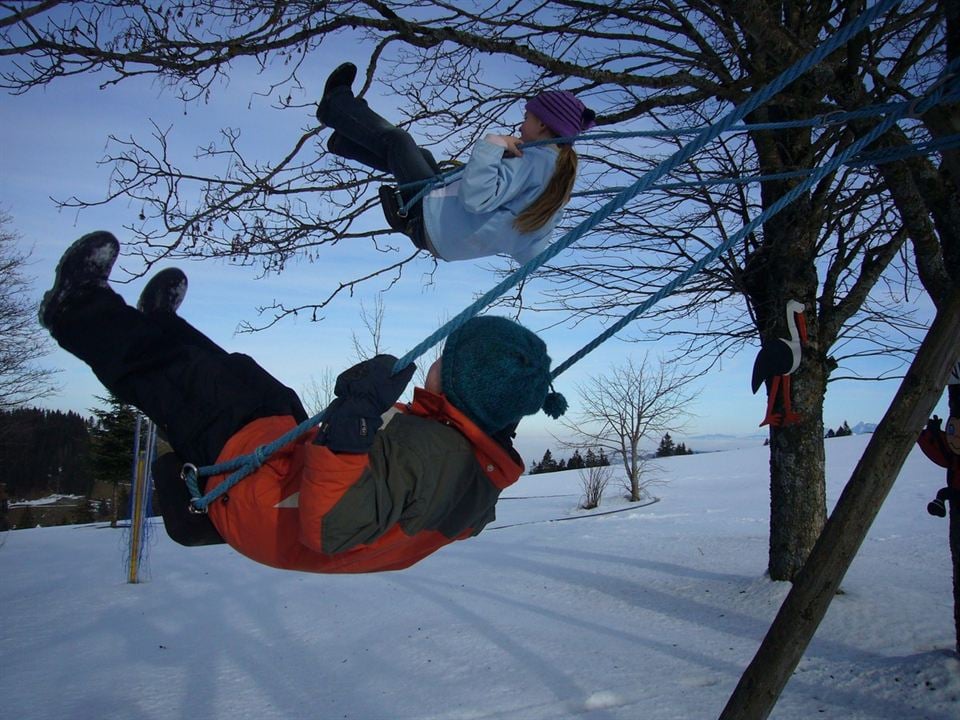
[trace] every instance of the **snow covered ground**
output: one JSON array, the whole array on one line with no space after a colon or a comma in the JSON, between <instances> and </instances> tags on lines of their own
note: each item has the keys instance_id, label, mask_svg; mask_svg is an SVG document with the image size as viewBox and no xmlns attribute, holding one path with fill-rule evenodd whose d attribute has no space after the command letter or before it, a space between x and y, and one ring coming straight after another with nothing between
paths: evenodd
<instances>
[{"instance_id":1,"label":"snow covered ground","mask_svg":"<svg viewBox=\"0 0 960 720\"><path fill-rule=\"evenodd\" d=\"M665 483L652 489L659 503L608 515L550 523L576 515L580 489L577 471L523 478L499 503L497 521L479 537L447 548L408 571L370 576L327 576L287 573L256 565L223 546L188 549L169 542L160 525L154 526L147 583L126 585L121 532L99 524L15 531L0 535L0 709L12 719L206 718L402 720L409 719L697 719L718 717L789 588L765 579L768 515L767 451L760 445L748 449L658 460ZM944 482L944 472L914 451L807 653L771 716L780 720L830 718L949 719L960 718L960 664L955 654L947 521L927 515L925 506ZM870 437L856 436L827 440L830 503L834 502ZM624 508L612 486L600 510Z\"/></svg>"}]
</instances>

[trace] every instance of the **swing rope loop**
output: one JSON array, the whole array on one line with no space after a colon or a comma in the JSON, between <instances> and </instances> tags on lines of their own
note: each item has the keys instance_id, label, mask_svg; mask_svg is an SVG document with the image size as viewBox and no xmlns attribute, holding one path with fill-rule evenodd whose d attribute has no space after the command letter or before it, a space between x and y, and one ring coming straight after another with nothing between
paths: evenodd
<instances>
[{"instance_id":1,"label":"swing rope loop","mask_svg":"<svg viewBox=\"0 0 960 720\"><path fill-rule=\"evenodd\" d=\"M698 130L695 138L631 185L626 187L584 221L528 262L521 266L398 360L392 369L395 373L406 367L426 351L458 329L508 289L522 282L538 268L556 256L628 203L635 196L651 187L660 178L669 174L722 133L727 132L751 112L774 96L902 0L880 0L750 97L716 123ZM950 63L945 74L922 100L899 104L865 135L828 162L810 173L807 178L784 195L727 241L717 246L606 331L578 351L551 372L553 379L615 334L644 311L670 294L722 253L795 199L800 194L878 138L911 109L920 114L943 97L943 90L952 87L955 95L958 89L950 83L960 64L959 60ZM192 496L191 507L198 512L205 512L210 503L263 464L267 457L321 423L326 411L322 411L268 444L259 447L251 454L199 469L192 465L185 465L182 474ZM198 477L224 474L234 472L205 496L198 488Z\"/></svg>"},{"instance_id":2,"label":"swing rope loop","mask_svg":"<svg viewBox=\"0 0 960 720\"><path fill-rule=\"evenodd\" d=\"M687 270L675 277L657 292L554 369L550 376L555 378L618 332L652 306L673 293L707 265L783 209L821 180L878 139L913 109L921 114L942 100L947 89L952 88L956 91L957 87L937 81L933 86L931 92L919 97L917 102L899 104L895 111L887 115L869 131L823 165L815 169L801 182L779 198L761 213L746 224L741 230L700 258ZM960 65L960 57L949 64L944 74L955 74Z\"/></svg>"},{"instance_id":3,"label":"swing rope loop","mask_svg":"<svg viewBox=\"0 0 960 720\"><path fill-rule=\"evenodd\" d=\"M253 456L252 461L256 470L263 465L270 456L266 445L260 445L252 454Z\"/></svg>"},{"instance_id":4,"label":"swing rope loop","mask_svg":"<svg viewBox=\"0 0 960 720\"><path fill-rule=\"evenodd\" d=\"M268 444L262 445L248 455L239 456L228 461L214 465L200 468L190 464L184 465L181 474L185 481L191 496L191 507L198 512L206 512L210 504L217 498L224 494L246 476L258 469L271 456L280 449L322 423L327 409L305 420L295 427ZM205 495L199 489L199 478L224 474L233 471L226 479Z\"/></svg>"}]
</instances>

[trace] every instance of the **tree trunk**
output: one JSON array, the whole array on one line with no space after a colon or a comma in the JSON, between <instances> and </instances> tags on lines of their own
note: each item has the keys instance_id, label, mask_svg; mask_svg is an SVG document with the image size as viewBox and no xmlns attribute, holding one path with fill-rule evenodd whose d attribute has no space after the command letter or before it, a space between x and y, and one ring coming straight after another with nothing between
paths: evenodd
<instances>
[{"instance_id":1,"label":"tree trunk","mask_svg":"<svg viewBox=\"0 0 960 720\"><path fill-rule=\"evenodd\" d=\"M750 298L755 307L761 338L789 338L786 314L787 301L794 300L804 303L809 337L802 350L800 365L790 377L791 385L790 397L793 408L801 417L799 422L781 427L772 427L770 437L770 534L768 572L773 580L791 581L803 565L826 520L822 410L829 364L821 351L816 303L817 273L805 259L809 255L817 237L816 213L811 212L806 198L801 198L764 226L764 247L755 260L750 285ZM787 190L767 188L766 204ZM782 398L775 401L782 410Z\"/></svg>"},{"instance_id":2,"label":"tree trunk","mask_svg":"<svg viewBox=\"0 0 960 720\"><path fill-rule=\"evenodd\" d=\"M949 542L953 568L953 589L956 650L960 656L960 502L950 501Z\"/></svg>"},{"instance_id":3,"label":"tree trunk","mask_svg":"<svg viewBox=\"0 0 960 720\"><path fill-rule=\"evenodd\" d=\"M110 528L116 528L118 524L119 512L119 483L114 481L113 486L112 509Z\"/></svg>"},{"instance_id":4,"label":"tree trunk","mask_svg":"<svg viewBox=\"0 0 960 720\"><path fill-rule=\"evenodd\" d=\"M802 376L794 373L793 395L796 409L804 418L796 425L771 429L770 446L770 532L768 570L771 579L779 581L791 581L802 567L821 532L826 521L825 470L822 411L822 392L808 390L809 380L800 381Z\"/></svg>"},{"instance_id":5,"label":"tree trunk","mask_svg":"<svg viewBox=\"0 0 960 720\"><path fill-rule=\"evenodd\" d=\"M748 299L754 310L758 333L763 340L789 337L786 313L787 301L794 300L804 303L809 339L802 351L800 365L790 377L792 408L803 416L798 423L770 430L770 536L768 569L771 579L791 581L805 561L826 519L822 409L829 364L823 349L830 348L833 338L820 336L819 310L825 305L818 300L819 282L815 261L824 213L807 192L764 224L760 243L745 263L743 280ZM811 133L807 127L778 132L758 131L751 133L761 174L774 174L798 166L816 165ZM810 101L821 91L809 89L809 80L800 79L777 99L758 109L752 120L758 122L792 120L808 114ZM763 207L770 207L798 184L797 178L766 181L759 185ZM768 52L770 48L761 43L755 46L756 57L763 59L771 73L790 60Z\"/></svg>"},{"instance_id":6,"label":"tree trunk","mask_svg":"<svg viewBox=\"0 0 960 720\"><path fill-rule=\"evenodd\" d=\"M953 580L954 615L957 653L960 654L960 502L955 494L949 504L949 543L952 560L953 570L952 574ZM960 385L949 385L948 390L948 402L950 415L955 418L960 418ZM958 480L954 474L948 474L948 484L955 488Z\"/></svg>"}]
</instances>

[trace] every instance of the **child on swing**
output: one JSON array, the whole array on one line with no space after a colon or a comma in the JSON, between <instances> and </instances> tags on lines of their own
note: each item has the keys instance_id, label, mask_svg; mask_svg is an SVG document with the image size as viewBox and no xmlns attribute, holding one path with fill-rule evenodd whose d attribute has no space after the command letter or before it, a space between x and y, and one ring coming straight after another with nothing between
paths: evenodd
<instances>
[{"instance_id":1,"label":"child on swing","mask_svg":"<svg viewBox=\"0 0 960 720\"><path fill-rule=\"evenodd\" d=\"M918 445L926 456L937 465L946 469L946 485L939 490L934 500L928 504L928 513L943 517L947 515L946 504L950 503L953 508L960 510L960 360L953 367L947 381L949 417L944 428L940 418L935 415L931 418L917 440Z\"/></svg>"},{"instance_id":2,"label":"child on swing","mask_svg":"<svg viewBox=\"0 0 960 720\"><path fill-rule=\"evenodd\" d=\"M381 188L381 201L391 227L408 235L415 246L449 262L506 253L522 264L544 251L570 197L577 170L577 156L570 141L520 149L519 144L556 138L571 138L595 125L595 113L568 91L545 91L528 101L519 137L491 134L476 143L460 177L446 186L433 190L411 208L405 218L398 217L398 202L388 187ZM418 147L410 135L373 112L364 100L356 98L350 89L358 71L353 63L344 63L329 75L317 111L318 121L334 130L327 144L332 153L394 176L400 185L433 179L440 171L428 149ZM415 194L415 190L403 194L405 203Z\"/></svg>"},{"instance_id":3,"label":"child on swing","mask_svg":"<svg viewBox=\"0 0 960 720\"><path fill-rule=\"evenodd\" d=\"M159 272L145 286L135 309L107 285L120 245L111 233L97 232L81 237L63 254L53 286L42 298L39 320L63 348L87 363L107 389L151 418L174 451L159 461L154 477L166 529L176 541L189 545L225 542L251 559L277 568L317 572L371 572L406 568L450 542L478 534L493 519L499 493L520 477L525 466L510 442L519 419L543 408L556 418L566 409L561 396L549 392L551 379L545 345L535 334L505 317L475 317L450 335L440 358L429 371L423 388L416 388L411 404L393 406L416 370L412 363L394 376L396 358L384 354L351 367L336 379L335 396L321 424L265 460L262 466L208 506L208 515L188 515L189 494L177 474L183 463L205 466L246 454L282 435L308 418L297 396L246 355L228 353L176 314L188 287L185 275L175 267ZM225 478L215 475L202 490L209 491ZM382 429L382 415L393 408L393 414Z\"/></svg>"}]
</instances>

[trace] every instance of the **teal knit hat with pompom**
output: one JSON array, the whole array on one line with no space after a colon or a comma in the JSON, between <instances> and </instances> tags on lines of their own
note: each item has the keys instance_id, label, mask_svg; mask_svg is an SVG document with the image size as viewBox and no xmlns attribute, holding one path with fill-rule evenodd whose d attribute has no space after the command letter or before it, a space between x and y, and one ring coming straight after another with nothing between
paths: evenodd
<instances>
[{"instance_id":1,"label":"teal knit hat with pompom","mask_svg":"<svg viewBox=\"0 0 960 720\"><path fill-rule=\"evenodd\" d=\"M488 434L492 434L541 409L553 418L559 418L567 409L566 399L551 389L550 361L544 342L534 333L508 318L493 316L474 317L448 336L442 355L441 372L442 391L450 402Z\"/></svg>"}]
</instances>

